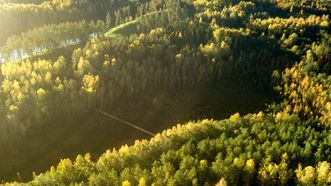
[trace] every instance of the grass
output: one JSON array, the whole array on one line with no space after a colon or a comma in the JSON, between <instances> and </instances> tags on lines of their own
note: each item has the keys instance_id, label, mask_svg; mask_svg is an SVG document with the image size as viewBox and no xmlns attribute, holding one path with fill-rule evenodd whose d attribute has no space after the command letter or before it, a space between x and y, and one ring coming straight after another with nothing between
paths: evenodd
<instances>
[{"instance_id":1,"label":"grass","mask_svg":"<svg viewBox=\"0 0 331 186\"><path fill-rule=\"evenodd\" d=\"M108 31L105 34L106 37L111 38L118 35L128 36L129 35L137 32L137 26L140 22L140 19L136 19L136 20L131 21L120 25L116 27L112 28Z\"/></svg>"},{"instance_id":2,"label":"grass","mask_svg":"<svg viewBox=\"0 0 331 186\"><path fill-rule=\"evenodd\" d=\"M121 36L128 36L130 35L138 32L138 30L137 26L140 24L141 20L142 17L149 17L163 12L167 12L169 10L162 10L158 11L150 13L147 14L137 18L136 19L119 25L108 30L105 34L106 37L110 38L115 37L120 35Z\"/></svg>"}]
</instances>

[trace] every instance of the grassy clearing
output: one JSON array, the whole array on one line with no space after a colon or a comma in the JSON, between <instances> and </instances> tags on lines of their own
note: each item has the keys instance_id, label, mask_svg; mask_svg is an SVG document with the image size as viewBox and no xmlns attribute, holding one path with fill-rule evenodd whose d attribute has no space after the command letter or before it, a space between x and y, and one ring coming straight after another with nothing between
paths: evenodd
<instances>
[{"instance_id":1,"label":"grassy clearing","mask_svg":"<svg viewBox=\"0 0 331 186\"><path fill-rule=\"evenodd\" d=\"M108 31L105 34L106 37L110 38L115 36L118 35L128 36L129 35L137 32L137 26L140 22L140 19L136 19L136 20L131 21L120 25L116 27L112 28Z\"/></svg>"},{"instance_id":2,"label":"grassy clearing","mask_svg":"<svg viewBox=\"0 0 331 186\"><path fill-rule=\"evenodd\" d=\"M138 28L137 27L141 22L141 18L146 17L155 16L153 15L159 14L163 12L167 12L169 10L160 10L162 11L158 11L147 14L137 18L136 19L122 24L112 28L108 30L105 34L106 37L110 38L115 37L120 35L123 36L128 36L130 35L138 32Z\"/></svg>"}]
</instances>

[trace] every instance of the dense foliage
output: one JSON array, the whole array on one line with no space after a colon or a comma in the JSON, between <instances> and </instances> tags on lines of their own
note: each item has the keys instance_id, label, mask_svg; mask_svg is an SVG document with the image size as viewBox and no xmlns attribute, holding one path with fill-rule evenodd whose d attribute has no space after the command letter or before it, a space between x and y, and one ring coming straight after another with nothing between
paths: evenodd
<instances>
[{"instance_id":1,"label":"dense foliage","mask_svg":"<svg viewBox=\"0 0 331 186\"><path fill-rule=\"evenodd\" d=\"M212 89L221 95L227 88L232 89L242 85L261 92L273 101L264 112L245 116L233 115L230 119L220 121L206 120L177 127L157 135L149 141L137 141L132 147L124 146L119 150L107 151L94 163L89 155L78 156L74 162L68 159L62 160L57 167L33 178L32 185L76 184L109 185L165 185L205 185L216 184L243 185L301 184L305 185L330 183L330 166L331 88L331 64L330 1L253 1L161 0L140 1L114 0L68 0L64 1L50 0L27 0L20 2L13 0L0 0L0 28L7 28L0 32L1 56L5 62L1 64L0 83L0 158L17 157L19 153L35 150L35 155L52 149L47 140L41 142L37 136L46 131L62 131L81 127L80 118L99 118L93 111L99 108L128 118L131 112L140 117L152 115L159 118L158 111L170 103L177 92L187 92L182 96L201 95ZM12 175L17 170L8 168L20 163L15 158L9 159L0 166L0 174ZM187 120L205 117L208 112L220 114L216 109L195 113L184 113ZM203 103L215 102L218 97L211 97L212 101ZM186 107L178 105L179 110Z\"/></svg>"},{"instance_id":2,"label":"dense foliage","mask_svg":"<svg viewBox=\"0 0 331 186\"><path fill-rule=\"evenodd\" d=\"M175 185L208 185L225 182L230 185L254 185L258 184L269 185L281 185L294 183L306 185L319 184L330 184L330 162L331 158L330 127L324 127L316 130L309 122L303 122L295 115L280 119L276 122L269 116L265 116L261 111L259 114L249 115L240 118L239 114L235 114L227 120L220 121L204 120L197 123L188 123L184 125L180 125L162 132L150 140L136 141L132 147L123 146L118 150L109 150L100 157L97 162L91 161L89 154L77 156L76 160L63 159L56 167L52 167L48 172L36 176L30 184L34 185L68 185L74 183L82 185L88 184L93 185L164 185L168 184Z\"/></svg>"},{"instance_id":3,"label":"dense foliage","mask_svg":"<svg viewBox=\"0 0 331 186\"><path fill-rule=\"evenodd\" d=\"M108 12L115 17L114 12L136 3L126 0L125 1L119 0L70 0L39 0L35 1L27 0L19 1L3 0L0 4L0 27L3 28L0 34L0 44L2 44L6 41L8 37L14 34L18 34L32 28L52 23L59 23L68 21L72 22L84 19L87 20L95 20L102 19L106 16Z\"/></svg>"},{"instance_id":4,"label":"dense foliage","mask_svg":"<svg viewBox=\"0 0 331 186\"><path fill-rule=\"evenodd\" d=\"M69 22L53 25L55 24L48 25L31 30L18 36L15 35L8 38L6 44L2 49L3 53L11 55L17 50L21 50L20 52L26 55L31 55L35 52L47 51L57 47L61 47L78 43L83 41L87 39L89 35L96 34L103 31L105 26L101 20L96 25L92 20L90 24L82 20L82 22L78 22L70 23Z\"/></svg>"}]
</instances>

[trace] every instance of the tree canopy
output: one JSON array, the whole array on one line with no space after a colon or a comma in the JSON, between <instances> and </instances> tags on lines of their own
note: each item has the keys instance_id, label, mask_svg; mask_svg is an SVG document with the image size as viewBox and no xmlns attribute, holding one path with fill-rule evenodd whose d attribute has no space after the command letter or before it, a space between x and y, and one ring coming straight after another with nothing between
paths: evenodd
<instances>
[{"instance_id":1,"label":"tree canopy","mask_svg":"<svg viewBox=\"0 0 331 186\"><path fill-rule=\"evenodd\" d=\"M331 161L329 136L331 124L331 42L330 15L331 3L326 0L301 1L295 0L264 1L256 0L247 1L235 0L218 1L196 0L144 0L140 1L122 0L0 0L0 54L0 96L0 160L6 160L0 167L0 179L17 181L14 185L24 181L34 185L68 185L72 184L111 185L213 185L293 185L330 185L330 165ZM120 149L105 152L95 161L90 154L78 155L76 159L63 159L59 164L40 174L49 164L37 170L31 181L28 175L22 179L17 172L40 154L64 147L64 137L72 135L68 143L79 144L70 154L82 154L84 143L74 132L104 127L105 119L96 113L97 108L112 113L128 120L141 121L141 125L159 133L153 139L136 141L134 145L123 145ZM131 136L117 126L105 131L110 138ZM166 131L163 117L171 117L167 121L184 123ZM50 164L63 157L60 153L53 156ZM166 108L170 108L167 115L163 116ZM183 124L191 119L198 121ZM144 124L144 118L152 118ZM230 114L241 112L233 115L225 120ZM129 143L124 140L117 143ZM117 146L111 143L107 147Z\"/></svg>"}]
</instances>

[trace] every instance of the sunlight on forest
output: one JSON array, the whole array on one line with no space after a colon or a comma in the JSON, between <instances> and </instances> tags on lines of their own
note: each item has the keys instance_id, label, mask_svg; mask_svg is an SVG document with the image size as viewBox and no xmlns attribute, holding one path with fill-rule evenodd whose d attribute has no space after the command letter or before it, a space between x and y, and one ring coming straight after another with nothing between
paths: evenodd
<instances>
[{"instance_id":1,"label":"sunlight on forest","mask_svg":"<svg viewBox=\"0 0 331 186\"><path fill-rule=\"evenodd\" d=\"M6 185L177 185L331 185L331 31L330 27L331 3L327 0L229 0L225 1L191 0L0 0L0 181Z\"/></svg>"}]
</instances>

